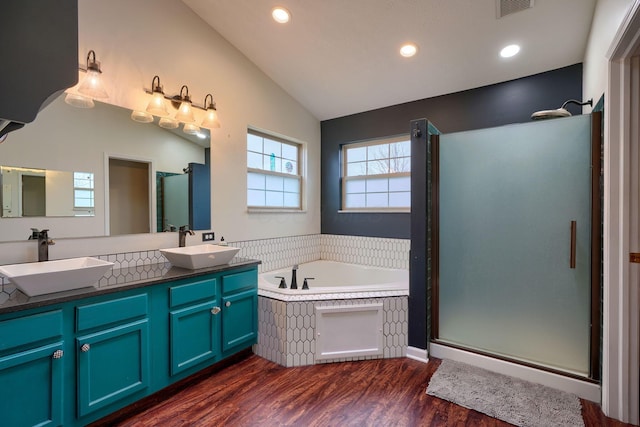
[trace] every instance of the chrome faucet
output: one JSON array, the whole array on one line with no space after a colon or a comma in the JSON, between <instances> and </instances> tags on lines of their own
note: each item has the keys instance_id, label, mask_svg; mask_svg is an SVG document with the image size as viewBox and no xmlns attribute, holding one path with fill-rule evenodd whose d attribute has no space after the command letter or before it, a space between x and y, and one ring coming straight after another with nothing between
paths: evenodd
<instances>
[{"instance_id":1,"label":"chrome faucet","mask_svg":"<svg viewBox=\"0 0 640 427\"><path fill-rule=\"evenodd\" d=\"M190 230L188 225L184 225L179 227L179 247L185 247L186 245L186 236L187 234L194 235L196 234L191 230Z\"/></svg>"},{"instance_id":2,"label":"chrome faucet","mask_svg":"<svg viewBox=\"0 0 640 427\"><path fill-rule=\"evenodd\" d=\"M297 275L298 265L294 265L292 268L292 277L290 287L290 289L297 289Z\"/></svg>"},{"instance_id":3,"label":"chrome faucet","mask_svg":"<svg viewBox=\"0 0 640 427\"><path fill-rule=\"evenodd\" d=\"M48 250L49 246L55 244L55 241L48 237L48 229L40 230L32 227L32 234L28 239L38 239L38 262L49 261Z\"/></svg>"}]
</instances>

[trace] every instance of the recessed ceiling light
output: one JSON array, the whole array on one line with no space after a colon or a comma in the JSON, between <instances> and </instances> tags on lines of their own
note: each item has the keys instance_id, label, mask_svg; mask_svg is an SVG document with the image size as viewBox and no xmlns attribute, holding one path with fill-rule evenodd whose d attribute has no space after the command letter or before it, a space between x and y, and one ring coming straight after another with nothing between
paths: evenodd
<instances>
[{"instance_id":1,"label":"recessed ceiling light","mask_svg":"<svg viewBox=\"0 0 640 427\"><path fill-rule=\"evenodd\" d=\"M506 58L512 57L516 55L520 50L520 46L514 44L506 46L502 49L500 53L501 57Z\"/></svg>"},{"instance_id":2,"label":"recessed ceiling light","mask_svg":"<svg viewBox=\"0 0 640 427\"><path fill-rule=\"evenodd\" d=\"M289 11L283 7L275 7L272 11L272 16L275 21L282 24L289 22L291 16Z\"/></svg>"},{"instance_id":3,"label":"recessed ceiling light","mask_svg":"<svg viewBox=\"0 0 640 427\"><path fill-rule=\"evenodd\" d=\"M407 43L400 48L400 54L404 57L410 57L414 56L417 52L418 49L416 45L412 43Z\"/></svg>"}]
</instances>

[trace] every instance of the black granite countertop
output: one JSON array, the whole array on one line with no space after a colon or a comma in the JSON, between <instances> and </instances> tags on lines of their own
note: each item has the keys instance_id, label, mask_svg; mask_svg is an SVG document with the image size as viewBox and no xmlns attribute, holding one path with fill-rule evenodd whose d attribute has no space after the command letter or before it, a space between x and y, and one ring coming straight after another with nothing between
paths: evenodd
<instances>
[{"instance_id":1,"label":"black granite countertop","mask_svg":"<svg viewBox=\"0 0 640 427\"><path fill-rule=\"evenodd\" d=\"M151 264L112 270L106 274L95 287L89 287L37 296L29 297L18 291L14 292L9 299L0 305L0 314L8 313L46 306L70 301L85 298L165 283L171 281L226 271L243 267L249 267L261 264L260 260L241 258L236 257L230 263L214 267L191 270L173 266L169 263Z\"/></svg>"}]
</instances>

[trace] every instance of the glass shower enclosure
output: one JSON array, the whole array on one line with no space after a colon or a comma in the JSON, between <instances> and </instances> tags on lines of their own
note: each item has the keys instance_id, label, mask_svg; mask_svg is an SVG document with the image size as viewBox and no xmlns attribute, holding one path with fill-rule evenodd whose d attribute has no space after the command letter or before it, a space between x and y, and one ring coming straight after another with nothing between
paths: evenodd
<instances>
[{"instance_id":1,"label":"glass shower enclosure","mask_svg":"<svg viewBox=\"0 0 640 427\"><path fill-rule=\"evenodd\" d=\"M436 342L579 377L597 377L599 338L600 241L599 214L600 145L593 127L598 118L587 115L441 135L432 138L432 219L433 223L432 252L432 337Z\"/></svg>"}]
</instances>

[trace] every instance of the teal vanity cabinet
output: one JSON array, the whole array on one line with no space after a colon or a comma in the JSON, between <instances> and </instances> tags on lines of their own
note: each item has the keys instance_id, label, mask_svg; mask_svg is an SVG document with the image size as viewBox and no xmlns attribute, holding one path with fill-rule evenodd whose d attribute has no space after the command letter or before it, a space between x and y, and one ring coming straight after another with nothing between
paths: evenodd
<instances>
[{"instance_id":1,"label":"teal vanity cabinet","mask_svg":"<svg viewBox=\"0 0 640 427\"><path fill-rule=\"evenodd\" d=\"M199 280L183 280L168 288L170 310L169 314L170 322L170 372L172 376L182 372L205 361L215 359L220 356L219 329L220 310L218 299L218 281L216 277L207 276Z\"/></svg>"},{"instance_id":2,"label":"teal vanity cabinet","mask_svg":"<svg viewBox=\"0 0 640 427\"><path fill-rule=\"evenodd\" d=\"M244 265L205 272L173 271L167 277L149 284L139 281L104 292L84 292L75 297L51 297L50 301L36 300L33 305L25 304L21 310L14 305L0 306L0 427L45 426L83 426L103 418L256 343L257 337L257 262L249 261Z\"/></svg>"},{"instance_id":3,"label":"teal vanity cabinet","mask_svg":"<svg viewBox=\"0 0 640 427\"><path fill-rule=\"evenodd\" d=\"M258 325L258 311L257 306L258 302L257 287L257 269L222 276L223 307L222 326L222 348L223 352L231 351L235 348L246 347L257 343Z\"/></svg>"},{"instance_id":4,"label":"teal vanity cabinet","mask_svg":"<svg viewBox=\"0 0 640 427\"><path fill-rule=\"evenodd\" d=\"M79 334L76 339L77 365L77 391L78 417L84 416L143 390L149 386L149 306L147 293L144 293L76 307L76 332Z\"/></svg>"},{"instance_id":5,"label":"teal vanity cabinet","mask_svg":"<svg viewBox=\"0 0 640 427\"><path fill-rule=\"evenodd\" d=\"M0 321L0 424L7 426L57 426L63 424L62 418L64 401L63 396L63 358L64 354L63 329L63 316L60 309L8 320Z\"/></svg>"}]
</instances>

